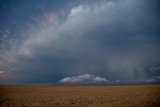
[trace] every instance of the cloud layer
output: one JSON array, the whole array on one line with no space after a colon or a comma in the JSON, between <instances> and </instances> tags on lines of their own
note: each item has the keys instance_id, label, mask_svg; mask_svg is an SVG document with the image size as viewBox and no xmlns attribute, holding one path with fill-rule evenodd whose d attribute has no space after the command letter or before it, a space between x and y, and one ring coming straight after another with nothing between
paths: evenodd
<instances>
[{"instance_id":1,"label":"cloud layer","mask_svg":"<svg viewBox=\"0 0 160 107\"><path fill-rule=\"evenodd\" d=\"M137 0L106 0L108 1L86 2L77 2L76 5L71 6L72 3L68 3L70 7L65 7L68 11L64 13L62 11L44 10L42 16L36 16L35 14L30 16L32 20L30 22L26 22L30 29L25 32L22 30L24 36L21 35L11 39L2 39L6 41L2 46L3 46L0 52L0 68L19 76L22 77L21 82L28 83L53 83L57 83L62 78L66 81L76 81L77 77L73 77L63 78L72 75L76 75L85 74L94 78L92 74L103 76L111 81L135 81L141 79L155 78L160 75L159 71L160 61L160 36L159 30L160 26L159 19L159 13L157 5L157 1L141 0L143 1ZM97 77L98 80L103 78Z\"/></svg>"},{"instance_id":2,"label":"cloud layer","mask_svg":"<svg viewBox=\"0 0 160 107\"><path fill-rule=\"evenodd\" d=\"M83 74L83 75L68 77L67 77L59 81L60 83L67 84L91 84L100 83L98 84L102 83L105 83L109 81L105 78L104 78L97 76L89 74Z\"/></svg>"}]
</instances>

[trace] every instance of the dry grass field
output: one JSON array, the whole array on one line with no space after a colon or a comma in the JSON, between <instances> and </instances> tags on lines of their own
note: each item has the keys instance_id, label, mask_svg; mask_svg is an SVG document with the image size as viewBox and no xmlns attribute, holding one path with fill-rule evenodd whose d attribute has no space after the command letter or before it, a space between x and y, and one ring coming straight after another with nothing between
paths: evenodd
<instances>
[{"instance_id":1,"label":"dry grass field","mask_svg":"<svg viewBox=\"0 0 160 107\"><path fill-rule=\"evenodd\" d=\"M0 86L0 107L160 107L160 85L122 85L120 86Z\"/></svg>"}]
</instances>

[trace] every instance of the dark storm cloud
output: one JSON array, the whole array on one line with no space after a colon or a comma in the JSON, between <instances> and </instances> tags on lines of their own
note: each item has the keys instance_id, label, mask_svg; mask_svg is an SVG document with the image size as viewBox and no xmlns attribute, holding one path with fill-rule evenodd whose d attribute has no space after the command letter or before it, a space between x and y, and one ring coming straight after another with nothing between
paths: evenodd
<instances>
[{"instance_id":1,"label":"dark storm cloud","mask_svg":"<svg viewBox=\"0 0 160 107\"><path fill-rule=\"evenodd\" d=\"M63 7L69 9L63 15L63 19L58 9L53 12L54 9L44 10L45 17L38 19L34 17L34 22L38 23L38 27L32 25L32 28L37 29L28 31L23 39L18 41L14 40L12 42L8 40L12 46L10 49L2 49L0 56L1 57L0 66L5 69L22 77L21 81L28 83L55 83L64 78L69 76L73 76L87 73L102 76L111 81L136 81L154 79L159 75L159 69L153 69L160 65L160 51L159 22L159 15L158 1L140 0L120 0L118 1L113 0L94 2L87 1L79 2L68 2L68 5ZM55 5L60 9L61 5ZM43 4L43 2L39 2L39 4ZM43 5L41 9L45 7ZM53 6L47 6L51 8Z\"/></svg>"}]
</instances>

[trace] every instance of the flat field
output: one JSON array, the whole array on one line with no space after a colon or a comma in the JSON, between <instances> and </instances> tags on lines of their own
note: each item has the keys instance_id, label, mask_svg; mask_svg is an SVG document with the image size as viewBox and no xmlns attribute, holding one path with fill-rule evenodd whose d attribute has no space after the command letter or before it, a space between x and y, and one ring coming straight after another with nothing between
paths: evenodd
<instances>
[{"instance_id":1,"label":"flat field","mask_svg":"<svg viewBox=\"0 0 160 107\"><path fill-rule=\"evenodd\" d=\"M0 88L0 107L160 107L160 85L129 85L109 86L25 86L1 85Z\"/></svg>"}]
</instances>

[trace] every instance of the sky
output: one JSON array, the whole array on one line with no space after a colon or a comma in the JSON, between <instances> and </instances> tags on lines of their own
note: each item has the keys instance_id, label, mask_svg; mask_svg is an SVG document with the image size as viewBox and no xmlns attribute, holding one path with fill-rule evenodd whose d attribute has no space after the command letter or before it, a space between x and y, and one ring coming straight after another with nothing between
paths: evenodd
<instances>
[{"instance_id":1,"label":"sky","mask_svg":"<svg viewBox=\"0 0 160 107\"><path fill-rule=\"evenodd\" d=\"M135 83L160 83L160 8L160 0L0 0L0 84L77 84L102 84Z\"/></svg>"}]
</instances>

